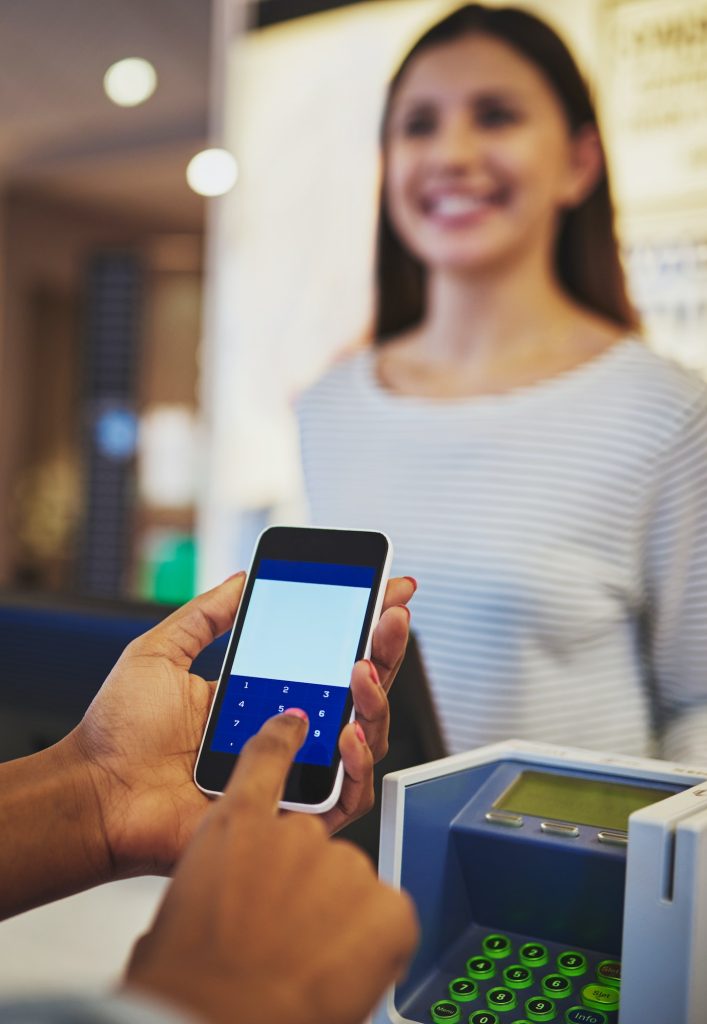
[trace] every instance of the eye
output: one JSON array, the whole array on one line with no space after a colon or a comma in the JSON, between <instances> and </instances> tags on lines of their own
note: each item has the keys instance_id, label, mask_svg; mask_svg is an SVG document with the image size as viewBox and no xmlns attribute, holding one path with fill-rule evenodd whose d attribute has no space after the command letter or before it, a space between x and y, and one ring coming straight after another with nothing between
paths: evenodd
<instances>
[{"instance_id":1,"label":"eye","mask_svg":"<svg viewBox=\"0 0 707 1024\"><path fill-rule=\"evenodd\" d=\"M438 118L432 109L424 108L420 108L412 111L403 118L400 124L400 129L402 134L407 137L416 137L430 135L436 130Z\"/></svg>"},{"instance_id":2,"label":"eye","mask_svg":"<svg viewBox=\"0 0 707 1024\"><path fill-rule=\"evenodd\" d=\"M507 104L497 102L485 104L477 108L475 116L477 124L483 127L491 128L502 127L512 124L517 123L521 120L521 116L519 112Z\"/></svg>"}]
</instances>

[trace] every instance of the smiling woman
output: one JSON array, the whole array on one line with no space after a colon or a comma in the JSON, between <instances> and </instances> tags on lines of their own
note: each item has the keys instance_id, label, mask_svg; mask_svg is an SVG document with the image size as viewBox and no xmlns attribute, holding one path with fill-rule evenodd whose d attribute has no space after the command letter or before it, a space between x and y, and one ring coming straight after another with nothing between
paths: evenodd
<instances>
[{"instance_id":1,"label":"smiling woman","mask_svg":"<svg viewBox=\"0 0 707 1024\"><path fill-rule=\"evenodd\" d=\"M483 273L496 267L500 271L519 260L535 260L542 272L551 263L558 211L573 206L594 186L602 165L596 130L589 123L571 135L560 102L542 75L530 61L493 36L470 35L424 51L402 76L391 102L385 138L387 157L387 208L400 239L421 263L435 270Z\"/></svg>"},{"instance_id":2,"label":"smiling woman","mask_svg":"<svg viewBox=\"0 0 707 1024\"><path fill-rule=\"evenodd\" d=\"M677 760L707 754L707 683L700 644L707 627L707 585L698 567L707 560L707 392L699 381L653 354L637 336L638 319L627 297L614 230L609 184L591 96L568 49L549 26L527 12L470 3L435 25L412 47L390 84L382 125L383 174L378 224L374 347L338 364L299 404L303 458L312 521L385 530L395 542L397 571L413 573L420 581L415 626L449 745L455 751L513 736L640 754L656 750Z\"/></svg>"},{"instance_id":3,"label":"smiling woman","mask_svg":"<svg viewBox=\"0 0 707 1024\"><path fill-rule=\"evenodd\" d=\"M461 193L508 213L505 222L516 249L525 237L544 260L536 275L542 283L554 276L575 299L625 328L637 328L637 317L627 298L613 227L613 210L592 99L570 53L549 26L529 14L511 9L489 10L479 5L467 5L434 26L412 47L391 83L383 121L382 143L386 164L386 185L379 209L377 337L384 340L420 321L429 298L426 260L407 236L399 218L401 197L398 177L409 160L426 152L426 187Z\"/></svg>"}]
</instances>

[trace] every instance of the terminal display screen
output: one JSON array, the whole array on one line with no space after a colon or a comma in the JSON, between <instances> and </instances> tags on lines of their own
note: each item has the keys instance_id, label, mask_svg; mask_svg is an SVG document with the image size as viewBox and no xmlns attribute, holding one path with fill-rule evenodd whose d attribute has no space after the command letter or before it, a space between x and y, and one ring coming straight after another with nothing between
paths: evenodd
<instances>
[{"instance_id":1,"label":"terminal display screen","mask_svg":"<svg viewBox=\"0 0 707 1024\"><path fill-rule=\"evenodd\" d=\"M611 830L627 830L629 816L633 811L668 797L675 791L606 781L584 779L573 776L530 771L523 771L494 804L494 808L564 822L598 827Z\"/></svg>"}]
</instances>

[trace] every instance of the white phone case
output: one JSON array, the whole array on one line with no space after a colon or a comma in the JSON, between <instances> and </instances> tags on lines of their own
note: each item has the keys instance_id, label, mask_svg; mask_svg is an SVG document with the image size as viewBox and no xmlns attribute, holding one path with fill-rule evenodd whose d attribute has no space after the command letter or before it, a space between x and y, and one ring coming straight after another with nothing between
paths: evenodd
<instances>
[{"instance_id":1,"label":"white phone case","mask_svg":"<svg viewBox=\"0 0 707 1024\"><path fill-rule=\"evenodd\" d=\"M393 554L393 547L390 538L381 531L365 530L355 532L365 532L380 533L387 538L388 548L365 649L363 657L370 658L373 633L380 617L387 583L389 578ZM319 804L306 804L281 800L279 806L284 809L316 814L324 813L334 807L339 798L343 783L343 763L340 761L332 790L328 797ZM195 763L194 776L195 785L203 792L210 796L216 797L221 796L222 792L209 790L199 784L196 778L196 767L199 762L211 719L216 703L215 699L213 700ZM248 571L249 578L262 535L268 530L280 524L273 524L261 531L254 546L253 554ZM239 622L243 611L243 603L240 604L231 632L231 638ZM335 529L347 532L352 528L341 528L323 527L323 529ZM355 710L353 708L349 722L355 719ZM227 650L230 649L230 638Z\"/></svg>"}]
</instances>

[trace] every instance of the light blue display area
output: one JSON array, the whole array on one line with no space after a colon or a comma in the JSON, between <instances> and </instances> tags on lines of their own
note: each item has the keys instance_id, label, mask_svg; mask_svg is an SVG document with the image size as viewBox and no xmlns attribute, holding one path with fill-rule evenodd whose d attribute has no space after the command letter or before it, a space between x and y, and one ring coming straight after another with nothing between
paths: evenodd
<instances>
[{"instance_id":1,"label":"light blue display area","mask_svg":"<svg viewBox=\"0 0 707 1024\"><path fill-rule=\"evenodd\" d=\"M348 687L370 596L370 588L262 579L256 579L242 632L231 671L233 675L278 679L332 686Z\"/></svg>"}]
</instances>

